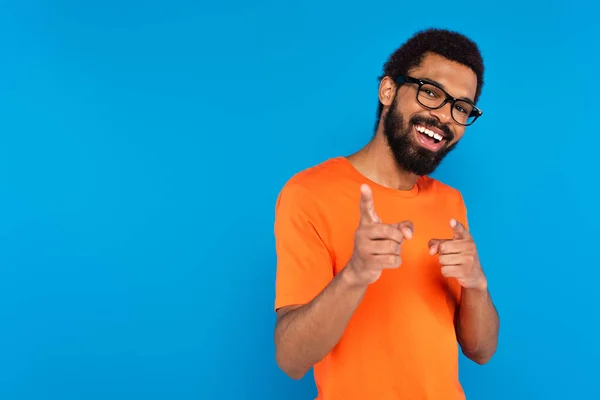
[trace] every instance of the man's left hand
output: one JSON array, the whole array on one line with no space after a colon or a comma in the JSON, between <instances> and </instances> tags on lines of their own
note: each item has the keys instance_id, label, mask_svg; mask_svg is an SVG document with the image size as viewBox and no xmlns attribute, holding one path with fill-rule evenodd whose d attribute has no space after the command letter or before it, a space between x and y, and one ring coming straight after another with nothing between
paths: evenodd
<instances>
[{"instance_id":1,"label":"man's left hand","mask_svg":"<svg viewBox=\"0 0 600 400\"><path fill-rule=\"evenodd\" d=\"M471 235L465 227L459 222L453 219L450 223L454 232L454 239L430 239L429 246L431 255L439 254L439 261L442 266L441 271L442 275L448 278L455 278L463 288L475 289L483 291L487 290L487 280L481 266L478 255L475 243Z\"/></svg>"}]
</instances>

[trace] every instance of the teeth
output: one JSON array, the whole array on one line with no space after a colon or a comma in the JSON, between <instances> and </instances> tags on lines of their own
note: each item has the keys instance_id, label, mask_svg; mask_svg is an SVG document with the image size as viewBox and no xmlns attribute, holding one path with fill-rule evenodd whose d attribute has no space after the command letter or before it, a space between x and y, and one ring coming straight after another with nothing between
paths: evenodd
<instances>
[{"instance_id":1,"label":"teeth","mask_svg":"<svg viewBox=\"0 0 600 400\"><path fill-rule=\"evenodd\" d=\"M444 138L443 136L433 132L432 130L426 128L421 126L417 126L416 129L421 133L427 134L429 136L436 139L436 140L440 141Z\"/></svg>"}]
</instances>

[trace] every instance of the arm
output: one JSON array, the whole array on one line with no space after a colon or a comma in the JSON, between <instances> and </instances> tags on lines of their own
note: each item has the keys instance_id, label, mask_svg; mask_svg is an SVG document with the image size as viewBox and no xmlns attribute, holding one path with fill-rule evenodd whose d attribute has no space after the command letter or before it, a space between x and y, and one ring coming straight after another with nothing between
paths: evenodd
<instances>
[{"instance_id":1,"label":"arm","mask_svg":"<svg viewBox=\"0 0 600 400\"><path fill-rule=\"evenodd\" d=\"M473 361L479 364L484 364L488 362L496 351L498 341L499 327L499 317L486 286L486 288L480 289L464 289L462 294L457 316L457 337L462 349L464 355Z\"/></svg>"},{"instance_id":2,"label":"arm","mask_svg":"<svg viewBox=\"0 0 600 400\"><path fill-rule=\"evenodd\" d=\"M276 360L281 369L294 379L299 379L316 363L325 357L339 341L352 315L360 303L367 288L367 284L360 284L352 274L351 268L344 268L318 296L308 304L301 306L287 306L278 310L275 332Z\"/></svg>"},{"instance_id":3,"label":"arm","mask_svg":"<svg viewBox=\"0 0 600 400\"><path fill-rule=\"evenodd\" d=\"M364 295L368 285L378 280L384 268L399 268L401 245L405 237L410 239L412 235L412 224L408 222L391 225L383 224L374 211L372 193L365 184L361 189L360 212L360 221L354 236L354 248L350 262L334 277L328 277L332 269L331 259L321 238L327 235L327 225L320 221L319 211L309 199L309 194L303 191L289 201L285 199L279 203L276 225L276 237L278 261L277 282L277 321L275 329L276 360L281 369L293 378L299 379L316 363L322 360L337 344ZM294 193L287 190L284 198Z\"/></svg>"},{"instance_id":4,"label":"arm","mask_svg":"<svg viewBox=\"0 0 600 400\"><path fill-rule=\"evenodd\" d=\"M450 221L454 232L454 239L434 239L430 241L430 254L439 254L442 276L456 279L463 289L455 320L457 339L466 357L479 364L484 364L488 362L496 351L499 331L499 317L488 291L487 280L481 266L474 240L465 226L456 220Z\"/></svg>"}]
</instances>

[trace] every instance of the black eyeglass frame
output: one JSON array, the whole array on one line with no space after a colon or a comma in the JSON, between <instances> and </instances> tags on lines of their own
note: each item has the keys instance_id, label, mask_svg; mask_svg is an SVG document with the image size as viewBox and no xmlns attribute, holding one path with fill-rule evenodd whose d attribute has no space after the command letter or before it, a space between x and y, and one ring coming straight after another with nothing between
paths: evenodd
<instances>
[{"instance_id":1,"label":"black eyeglass frame","mask_svg":"<svg viewBox=\"0 0 600 400\"><path fill-rule=\"evenodd\" d=\"M471 102L463 99L457 99L448 94L445 90L438 85L432 82L408 76L400 76L394 80L397 84L410 83L418 84L416 99L419 104L428 109L435 110L441 108L450 101L451 107L451 114L454 121L463 126L471 126L484 112ZM423 104L418 98L421 88L424 84L435 86L445 94L446 98L438 107L431 107ZM468 117L475 117L471 122L467 124L459 122L454 116L452 111L457 101L464 102L470 104L473 108Z\"/></svg>"}]
</instances>

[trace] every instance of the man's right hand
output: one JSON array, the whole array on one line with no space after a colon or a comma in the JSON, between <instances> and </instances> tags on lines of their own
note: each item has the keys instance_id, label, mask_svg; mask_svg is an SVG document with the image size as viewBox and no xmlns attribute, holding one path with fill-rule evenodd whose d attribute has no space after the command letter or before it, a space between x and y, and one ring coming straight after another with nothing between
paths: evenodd
<instances>
[{"instance_id":1,"label":"man's right hand","mask_svg":"<svg viewBox=\"0 0 600 400\"><path fill-rule=\"evenodd\" d=\"M395 224L383 224L375 211L372 191L368 185L364 184L361 187L360 214L360 222L355 234L353 254L348 265L349 280L353 284L362 286L371 284L381 277L383 269L398 268L401 263L401 245L405 239L412 239L413 225L411 221L405 221Z\"/></svg>"},{"instance_id":2,"label":"man's right hand","mask_svg":"<svg viewBox=\"0 0 600 400\"><path fill-rule=\"evenodd\" d=\"M400 248L403 241L412 238L413 227L411 222L404 222L397 224L384 224L375 212L372 192L368 185L361 185L360 222L355 234L353 255L348 263L321 292L308 303L300 306L288 306L286 311L279 310L275 336L277 364L290 376L299 379L313 366L327 355L339 342L352 316L361 302L368 286L380 277L383 269L400 267Z\"/></svg>"}]
</instances>

